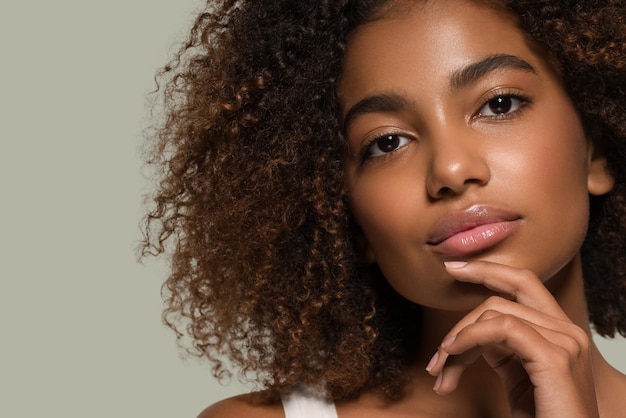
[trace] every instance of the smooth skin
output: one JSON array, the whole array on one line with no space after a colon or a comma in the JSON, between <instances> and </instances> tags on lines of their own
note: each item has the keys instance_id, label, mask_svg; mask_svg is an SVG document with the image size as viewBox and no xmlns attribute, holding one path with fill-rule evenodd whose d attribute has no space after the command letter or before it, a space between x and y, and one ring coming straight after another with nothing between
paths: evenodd
<instances>
[{"instance_id":1,"label":"smooth skin","mask_svg":"<svg viewBox=\"0 0 626 418\"><path fill-rule=\"evenodd\" d=\"M509 16L466 2L442 1L415 6L409 14L377 21L358 30L349 45L340 92L350 153L346 165L352 207L367 243L364 258L377 264L399 293L426 308L430 335L437 333L437 322L459 311L457 323L434 345L440 347L426 368L436 378L434 389L443 396L459 389L461 375L475 363L495 370L504 384L510 417L598 417L595 392L608 375L618 376L624 390L624 377L607 367L592 344L584 300L580 251L588 220L588 195L608 193L614 182L583 130L579 118L561 84L558 73L519 30ZM478 205L509 213L515 224L514 232L473 254L441 254L432 244L433 226L454 211L462 213ZM604 416L616 416L619 412L599 403ZM458 411L453 416L481 416L479 412ZM477 374L475 384L490 393ZM492 416L504 414L485 406Z\"/></svg>"},{"instance_id":2,"label":"smooth skin","mask_svg":"<svg viewBox=\"0 0 626 418\"><path fill-rule=\"evenodd\" d=\"M361 417L558 418L618 417L626 410L626 378L606 363L592 342L584 296L580 250L588 220L588 196L608 193L614 184L601 155L597 154L561 84L557 69L549 64L508 15L465 1L433 1L412 5L357 29L350 39L338 93L349 151L345 165L351 208L362 230L363 260L378 265L397 292L424 307L422 343L405 397L391 404L370 393L337 405L339 418ZM487 231L489 245L474 252L471 241L462 257L443 253L432 243L439 224L453 213L460 216L475 206L490 208L515 220L505 234L500 227ZM205 411L200 417L283 417L281 405L255 407L243 396L218 403Z\"/></svg>"}]
</instances>

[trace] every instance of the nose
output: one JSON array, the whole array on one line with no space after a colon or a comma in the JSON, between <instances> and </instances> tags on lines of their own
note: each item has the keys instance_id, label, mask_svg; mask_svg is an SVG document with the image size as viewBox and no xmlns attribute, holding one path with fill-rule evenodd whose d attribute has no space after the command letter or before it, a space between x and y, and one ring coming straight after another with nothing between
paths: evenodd
<instances>
[{"instance_id":1,"label":"nose","mask_svg":"<svg viewBox=\"0 0 626 418\"><path fill-rule=\"evenodd\" d=\"M483 186L489 182L491 175L490 168L485 159L479 143L469 138L458 135L441 135L430 141L431 156L426 184L427 192L431 198L438 199L461 194L472 185Z\"/></svg>"}]
</instances>

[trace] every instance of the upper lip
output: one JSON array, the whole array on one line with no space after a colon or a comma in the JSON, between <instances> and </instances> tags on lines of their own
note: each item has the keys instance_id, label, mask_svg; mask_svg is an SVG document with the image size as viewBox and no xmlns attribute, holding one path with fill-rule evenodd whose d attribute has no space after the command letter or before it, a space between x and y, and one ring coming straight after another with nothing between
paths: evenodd
<instances>
[{"instance_id":1,"label":"upper lip","mask_svg":"<svg viewBox=\"0 0 626 418\"><path fill-rule=\"evenodd\" d=\"M472 229L481 225L499 222L506 222L520 219L520 216L506 210L494 207L482 205L474 205L465 210L454 212L450 212L436 222L433 227L429 235L427 243L430 245L436 245L444 241L448 238L456 234Z\"/></svg>"}]
</instances>

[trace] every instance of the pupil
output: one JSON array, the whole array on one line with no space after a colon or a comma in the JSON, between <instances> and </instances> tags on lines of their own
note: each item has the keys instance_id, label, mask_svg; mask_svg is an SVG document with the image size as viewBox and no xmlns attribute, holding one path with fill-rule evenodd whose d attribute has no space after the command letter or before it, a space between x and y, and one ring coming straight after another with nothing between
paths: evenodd
<instances>
[{"instance_id":1,"label":"pupil","mask_svg":"<svg viewBox=\"0 0 626 418\"><path fill-rule=\"evenodd\" d=\"M389 135L385 137L378 140L378 146L381 151L386 152L390 152L394 150L398 147L399 143L399 139L397 135Z\"/></svg>"},{"instance_id":2,"label":"pupil","mask_svg":"<svg viewBox=\"0 0 626 418\"><path fill-rule=\"evenodd\" d=\"M507 97L500 97L491 101L489 104L490 109L493 113L500 114L509 112L512 106L512 102L511 98Z\"/></svg>"}]
</instances>

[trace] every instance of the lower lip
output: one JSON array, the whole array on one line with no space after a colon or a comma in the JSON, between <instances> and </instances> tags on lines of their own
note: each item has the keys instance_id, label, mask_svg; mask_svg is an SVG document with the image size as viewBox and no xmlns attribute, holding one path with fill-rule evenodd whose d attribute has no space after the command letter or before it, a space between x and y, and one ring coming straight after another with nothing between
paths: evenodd
<instances>
[{"instance_id":1,"label":"lower lip","mask_svg":"<svg viewBox=\"0 0 626 418\"><path fill-rule=\"evenodd\" d=\"M433 246L433 250L438 254L451 257L461 257L483 252L495 246L506 239L512 234L519 224L519 220L509 221L498 222L480 225L471 229L452 235L443 241Z\"/></svg>"}]
</instances>

